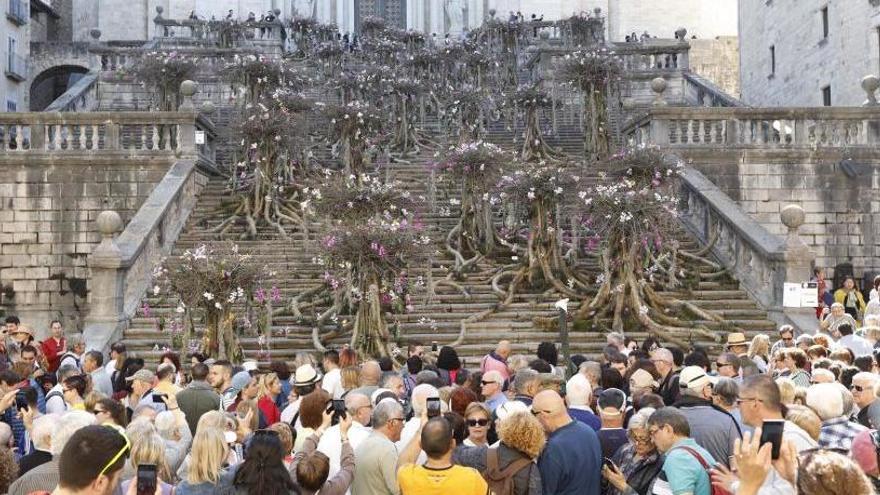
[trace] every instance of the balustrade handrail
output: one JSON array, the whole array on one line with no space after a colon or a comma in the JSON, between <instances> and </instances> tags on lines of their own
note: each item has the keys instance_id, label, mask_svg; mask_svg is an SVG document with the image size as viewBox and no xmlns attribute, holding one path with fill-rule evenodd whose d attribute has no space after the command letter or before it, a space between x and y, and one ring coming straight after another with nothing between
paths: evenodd
<instances>
[{"instance_id":1,"label":"balustrade handrail","mask_svg":"<svg viewBox=\"0 0 880 495\"><path fill-rule=\"evenodd\" d=\"M78 80L76 83L44 109L44 112L69 112L83 109L77 106L80 101L85 101L89 92L95 89L99 76L96 72L91 71Z\"/></svg>"},{"instance_id":2,"label":"balustrade handrail","mask_svg":"<svg viewBox=\"0 0 880 495\"><path fill-rule=\"evenodd\" d=\"M747 105L739 99L725 92L711 81L691 71L684 71L683 76L686 84L695 86L700 90L704 92L714 100L711 107L746 107ZM695 102L699 105L703 105L703 102ZM713 103L721 103L717 105Z\"/></svg>"},{"instance_id":3,"label":"balustrade handrail","mask_svg":"<svg viewBox=\"0 0 880 495\"><path fill-rule=\"evenodd\" d=\"M116 124L121 125L134 124L138 125L149 124L183 124L201 121L209 131L214 132L213 125L202 116L194 111L123 112L116 112L103 111L99 112L83 112L74 114L58 112L12 112L0 113L0 125L79 125Z\"/></svg>"},{"instance_id":4,"label":"balustrade handrail","mask_svg":"<svg viewBox=\"0 0 880 495\"><path fill-rule=\"evenodd\" d=\"M739 237L763 257L768 260L777 261L784 259L785 247L784 239L771 233L741 209L737 203L701 173L697 170L686 166L679 174L682 185L689 193L700 197L711 210L712 216L716 221L720 221L737 233ZM703 242L707 242L709 238L703 238Z\"/></svg>"},{"instance_id":5,"label":"balustrade handrail","mask_svg":"<svg viewBox=\"0 0 880 495\"><path fill-rule=\"evenodd\" d=\"M609 44L614 53L618 55L638 55L661 54L684 53L689 52L691 47L689 43L671 39L652 39L651 40L632 42L613 42Z\"/></svg>"}]
</instances>

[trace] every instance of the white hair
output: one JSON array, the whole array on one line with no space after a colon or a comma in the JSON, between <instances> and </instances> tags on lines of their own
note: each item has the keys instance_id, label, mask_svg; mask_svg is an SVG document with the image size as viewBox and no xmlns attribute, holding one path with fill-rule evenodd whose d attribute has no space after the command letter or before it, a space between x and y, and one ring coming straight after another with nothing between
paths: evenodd
<instances>
[{"instance_id":1,"label":"white hair","mask_svg":"<svg viewBox=\"0 0 880 495\"><path fill-rule=\"evenodd\" d=\"M823 383L810 386L807 390L806 399L806 403L819 417L823 421L839 417L843 415L844 408L842 395L838 386L832 383Z\"/></svg>"},{"instance_id":2,"label":"white hair","mask_svg":"<svg viewBox=\"0 0 880 495\"><path fill-rule=\"evenodd\" d=\"M4 446L8 446L12 437L12 431L11 427L8 423L2 422L0 425L0 445Z\"/></svg>"},{"instance_id":3,"label":"white hair","mask_svg":"<svg viewBox=\"0 0 880 495\"><path fill-rule=\"evenodd\" d=\"M864 317L864 327L876 326L880 326L880 315L871 314Z\"/></svg>"},{"instance_id":4,"label":"white hair","mask_svg":"<svg viewBox=\"0 0 880 495\"><path fill-rule=\"evenodd\" d=\"M618 332L612 332L606 335L606 343L614 345L623 345L625 339L623 334Z\"/></svg>"},{"instance_id":5,"label":"white hair","mask_svg":"<svg viewBox=\"0 0 880 495\"><path fill-rule=\"evenodd\" d=\"M169 411L162 411L155 417L154 422L156 429L161 437L166 440L172 440L177 430L178 432L177 420L173 412Z\"/></svg>"},{"instance_id":6,"label":"white hair","mask_svg":"<svg viewBox=\"0 0 880 495\"><path fill-rule=\"evenodd\" d=\"M566 395L565 399L569 406L588 406L591 401L592 388L588 379L582 374L578 373L573 375L566 384Z\"/></svg>"},{"instance_id":7,"label":"white hair","mask_svg":"<svg viewBox=\"0 0 880 495\"><path fill-rule=\"evenodd\" d=\"M69 440L77 431L87 426L96 424L96 420L95 416L87 412L79 410L68 411L61 415L55 423L51 435L51 452L53 456L59 456Z\"/></svg>"},{"instance_id":8,"label":"white hair","mask_svg":"<svg viewBox=\"0 0 880 495\"><path fill-rule=\"evenodd\" d=\"M822 368L818 368L813 370L812 374L812 378L818 383L832 383L836 380L834 373L827 369ZM817 378L822 380L820 382Z\"/></svg>"},{"instance_id":9,"label":"white hair","mask_svg":"<svg viewBox=\"0 0 880 495\"><path fill-rule=\"evenodd\" d=\"M641 429L646 428L648 423L648 419L655 410L654 408L648 407L644 407L634 414L630 419L628 425L628 429L640 428Z\"/></svg>"},{"instance_id":10,"label":"white hair","mask_svg":"<svg viewBox=\"0 0 880 495\"><path fill-rule=\"evenodd\" d=\"M859 372L852 377L852 382L859 381L863 381L870 382L870 387L875 387L879 379L880 381L880 376L870 372Z\"/></svg>"},{"instance_id":11,"label":"white hair","mask_svg":"<svg viewBox=\"0 0 880 495\"><path fill-rule=\"evenodd\" d=\"M411 402L414 414L416 417L420 417L426 405L427 398L439 398L440 396L437 388L429 384L421 384L414 387L411 396Z\"/></svg>"},{"instance_id":12,"label":"white hair","mask_svg":"<svg viewBox=\"0 0 880 495\"><path fill-rule=\"evenodd\" d=\"M59 422L61 418L61 414L47 414L38 417L33 420L33 425L31 433L31 437L37 449L47 451L51 445L52 434L55 424Z\"/></svg>"}]
</instances>

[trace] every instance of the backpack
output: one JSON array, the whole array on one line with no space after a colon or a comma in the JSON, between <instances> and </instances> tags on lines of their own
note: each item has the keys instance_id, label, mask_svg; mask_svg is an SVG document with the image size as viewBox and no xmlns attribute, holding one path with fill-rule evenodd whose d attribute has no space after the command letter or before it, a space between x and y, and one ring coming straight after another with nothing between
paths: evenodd
<instances>
[{"instance_id":1,"label":"backpack","mask_svg":"<svg viewBox=\"0 0 880 495\"><path fill-rule=\"evenodd\" d=\"M518 459L509 464L503 471L499 467L499 456L497 447L491 447L487 449L487 468L482 474L488 485L488 495L514 495L514 477L518 472L532 464L531 460L526 458Z\"/></svg>"},{"instance_id":2,"label":"backpack","mask_svg":"<svg viewBox=\"0 0 880 495\"><path fill-rule=\"evenodd\" d=\"M709 478L711 490L711 495L733 495L725 489L712 484L711 468L699 453L695 450L686 446L680 446L675 448L686 451L698 460L704 470Z\"/></svg>"}]
</instances>

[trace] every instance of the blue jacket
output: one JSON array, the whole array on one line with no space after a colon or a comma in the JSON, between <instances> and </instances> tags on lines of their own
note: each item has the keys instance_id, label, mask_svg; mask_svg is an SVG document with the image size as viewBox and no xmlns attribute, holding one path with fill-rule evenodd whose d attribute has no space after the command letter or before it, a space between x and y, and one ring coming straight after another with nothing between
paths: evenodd
<instances>
[{"instance_id":1,"label":"blue jacket","mask_svg":"<svg viewBox=\"0 0 880 495\"><path fill-rule=\"evenodd\" d=\"M598 436L594 430L580 421L573 421L550 434L544 450L538 460L538 465L541 475L544 493L558 495L599 495L601 484L602 453Z\"/></svg>"}]
</instances>

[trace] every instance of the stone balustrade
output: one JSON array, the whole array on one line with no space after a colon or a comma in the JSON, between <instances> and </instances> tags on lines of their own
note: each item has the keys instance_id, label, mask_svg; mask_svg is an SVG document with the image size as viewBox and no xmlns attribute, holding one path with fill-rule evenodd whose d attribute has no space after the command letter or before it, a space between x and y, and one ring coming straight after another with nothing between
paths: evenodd
<instances>
[{"instance_id":1,"label":"stone balustrade","mask_svg":"<svg viewBox=\"0 0 880 495\"><path fill-rule=\"evenodd\" d=\"M611 50L619 56L625 69L629 72L660 71L685 71L689 69L689 56L690 44L678 40L656 39L652 39L641 42L627 43L611 43Z\"/></svg>"},{"instance_id":2,"label":"stone balustrade","mask_svg":"<svg viewBox=\"0 0 880 495\"><path fill-rule=\"evenodd\" d=\"M35 156L48 155L67 156L89 154L100 151L123 152L127 155L167 153L174 155L189 155L196 156L213 163L215 129L212 123L205 117L194 111L174 112L104 112L64 113L31 112L27 113L0 113L0 147L5 159L19 159L23 156ZM195 145L197 133L204 133L205 144Z\"/></svg>"},{"instance_id":3,"label":"stone balustrade","mask_svg":"<svg viewBox=\"0 0 880 495\"><path fill-rule=\"evenodd\" d=\"M94 110L98 103L98 97L97 92L99 76L96 72L89 72L77 81L77 82L45 108L44 112L88 112Z\"/></svg>"},{"instance_id":4,"label":"stone balustrade","mask_svg":"<svg viewBox=\"0 0 880 495\"><path fill-rule=\"evenodd\" d=\"M711 81L693 72L683 72L684 92L685 100L689 106L718 107L742 107L747 106L742 101L728 94L723 90Z\"/></svg>"},{"instance_id":5,"label":"stone balustrade","mask_svg":"<svg viewBox=\"0 0 880 495\"><path fill-rule=\"evenodd\" d=\"M113 341L120 337L129 320L135 315L141 299L150 286L153 268L171 251L197 201L198 194L207 182L208 175L211 171L199 166L195 160L179 160L173 164L164 177L154 188L124 230L121 218L115 211L103 211L95 221L103 239L88 256L88 264L91 275L89 282L89 314L85 321L84 334L88 348L103 350Z\"/></svg>"},{"instance_id":6,"label":"stone balustrade","mask_svg":"<svg viewBox=\"0 0 880 495\"><path fill-rule=\"evenodd\" d=\"M272 22L262 21L247 21L231 23L225 21L197 20L189 19L177 20L164 18L158 16L153 20L156 27L156 36L163 39L171 39L193 41L193 40L214 43L242 45L259 41L280 44L284 38L282 23L276 20Z\"/></svg>"},{"instance_id":7,"label":"stone balustrade","mask_svg":"<svg viewBox=\"0 0 880 495\"><path fill-rule=\"evenodd\" d=\"M624 127L623 133L629 144L653 144L672 147L722 147L768 149L789 149L806 148L876 146L880 141L880 110L876 107L850 108L704 108L656 106Z\"/></svg>"},{"instance_id":8,"label":"stone balustrade","mask_svg":"<svg viewBox=\"0 0 880 495\"><path fill-rule=\"evenodd\" d=\"M791 323L805 331L811 332L816 328L814 309L782 308L783 282L804 282L810 279L814 255L798 234L798 229L804 222L804 211L800 206L790 205L781 211L781 221L789 228L789 236L785 238L772 234L747 214L728 196L697 170L687 167L681 172L680 193L680 218L685 227L705 245L712 244L711 253L740 283L741 287L779 323Z\"/></svg>"}]
</instances>

